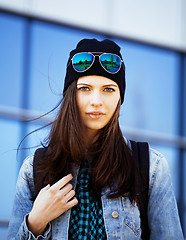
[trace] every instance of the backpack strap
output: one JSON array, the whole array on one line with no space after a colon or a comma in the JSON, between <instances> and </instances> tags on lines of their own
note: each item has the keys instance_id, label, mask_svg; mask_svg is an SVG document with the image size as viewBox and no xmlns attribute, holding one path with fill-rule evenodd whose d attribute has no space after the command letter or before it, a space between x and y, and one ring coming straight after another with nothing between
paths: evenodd
<instances>
[{"instance_id":1,"label":"backpack strap","mask_svg":"<svg viewBox=\"0 0 186 240\"><path fill-rule=\"evenodd\" d=\"M34 154L33 163L33 178L34 186L36 186L36 183L39 177L37 172L38 166L38 164L42 156L45 152L47 148L40 148L36 149L36 150ZM38 193L35 193L34 199L36 198L36 194Z\"/></svg>"},{"instance_id":2,"label":"backpack strap","mask_svg":"<svg viewBox=\"0 0 186 240\"><path fill-rule=\"evenodd\" d=\"M137 177L137 195L138 205L140 213L141 222L142 234L142 239L144 240L148 240L150 236L150 233L148 223L148 215L147 211L148 207L148 203L149 183L149 169L150 165L149 156L149 144L146 142L137 142L130 140L131 145L132 149L132 153L138 163L140 172Z\"/></svg>"}]
</instances>

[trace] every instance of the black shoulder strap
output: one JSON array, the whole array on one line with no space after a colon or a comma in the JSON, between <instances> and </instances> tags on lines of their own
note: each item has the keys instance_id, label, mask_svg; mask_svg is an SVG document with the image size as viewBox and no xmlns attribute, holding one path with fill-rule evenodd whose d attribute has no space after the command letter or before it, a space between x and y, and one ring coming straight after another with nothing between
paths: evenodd
<instances>
[{"instance_id":1,"label":"black shoulder strap","mask_svg":"<svg viewBox=\"0 0 186 240\"><path fill-rule=\"evenodd\" d=\"M148 240L150 236L148 222L148 216L147 212L148 206L148 202L149 182L149 168L150 164L149 157L149 147L148 143L144 142L138 142L132 141L130 140L131 145L132 149L132 153L139 165L140 174L138 175L137 180L137 191L138 205L140 212L141 223L142 233L142 239L144 240Z\"/></svg>"},{"instance_id":2,"label":"black shoulder strap","mask_svg":"<svg viewBox=\"0 0 186 240\"><path fill-rule=\"evenodd\" d=\"M36 181L37 181L39 177L37 171L38 164L43 154L45 153L46 149L47 148L39 148L35 151L33 161L33 176L34 186L36 186ZM36 190L36 194L37 194L37 190L35 189Z\"/></svg>"}]
</instances>

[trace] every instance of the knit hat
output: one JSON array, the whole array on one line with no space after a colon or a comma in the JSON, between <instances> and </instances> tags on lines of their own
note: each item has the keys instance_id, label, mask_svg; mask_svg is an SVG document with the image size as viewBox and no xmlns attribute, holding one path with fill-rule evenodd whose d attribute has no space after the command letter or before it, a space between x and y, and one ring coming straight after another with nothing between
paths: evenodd
<instances>
[{"instance_id":1,"label":"knit hat","mask_svg":"<svg viewBox=\"0 0 186 240\"><path fill-rule=\"evenodd\" d=\"M72 82L78 79L79 77L91 75L96 75L106 77L114 81L118 84L120 91L121 99L121 103L123 103L125 90L125 67L123 62L122 65L120 69L117 73L113 74L110 73L104 70L102 66L100 64L98 59L96 58L94 63L93 64L87 71L81 72L76 72L73 67L72 65L72 61L71 60L74 55L80 52L95 52L112 53L118 55L122 60L122 57L120 51L120 47L114 42L110 40L106 39L102 41L99 41L95 39L82 39L77 45L75 49L70 52L70 56L67 64L67 68L63 92L67 91L66 90Z\"/></svg>"}]
</instances>

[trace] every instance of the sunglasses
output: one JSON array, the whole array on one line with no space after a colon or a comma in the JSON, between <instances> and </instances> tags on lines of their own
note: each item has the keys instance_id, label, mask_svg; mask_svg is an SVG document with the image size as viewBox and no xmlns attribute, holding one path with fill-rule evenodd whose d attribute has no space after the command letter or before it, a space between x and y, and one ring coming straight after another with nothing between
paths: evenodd
<instances>
[{"instance_id":1,"label":"sunglasses","mask_svg":"<svg viewBox=\"0 0 186 240\"><path fill-rule=\"evenodd\" d=\"M84 72L88 70L93 64L95 60L96 55L97 56L99 57L99 61L104 70L112 74L116 74L120 69L123 61L122 60L118 55L110 53L95 52L89 53L91 52L82 52L74 55L71 60L72 60L72 65L75 71L80 72Z\"/></svg>"}]
</instances>

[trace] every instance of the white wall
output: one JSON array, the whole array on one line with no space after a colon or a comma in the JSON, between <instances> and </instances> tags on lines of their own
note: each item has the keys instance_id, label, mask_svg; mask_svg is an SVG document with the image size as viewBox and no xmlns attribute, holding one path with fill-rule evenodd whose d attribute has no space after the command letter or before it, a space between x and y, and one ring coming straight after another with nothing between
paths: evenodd
<instances>
[{"instance_id":1,"label":"white wall","mask_svg":"<svg viewBox=\"0 0 186 240\"><path fill-rule=\"evenodd\" d=\"M40 16L40 17L58 21L63 23L72 24L78 27L84 27L92 30L96 30L118 35L118 36L130 38L148 42L170 47L180 50L186 51L186 0L106 0L67 0L0 0L0 8L9 9L18 12L33 16Z\"/></svg>"}]
</instances>

